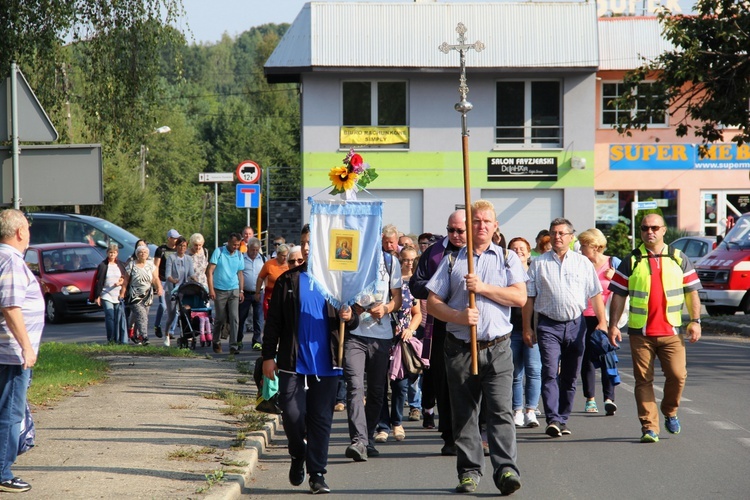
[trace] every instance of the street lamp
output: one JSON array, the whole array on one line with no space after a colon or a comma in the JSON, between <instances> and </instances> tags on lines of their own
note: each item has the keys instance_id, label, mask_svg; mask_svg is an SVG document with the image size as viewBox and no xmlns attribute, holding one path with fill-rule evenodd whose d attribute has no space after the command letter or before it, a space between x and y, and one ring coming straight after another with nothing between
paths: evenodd
<instances>
[{"instance_id":1,"label":"street lamp","mask_svg":"<svg viewBox=\"0 0 750 500\"><path fill-rule=\"evenodd\" d=\"M148 149L144 144L141 144L140 149L140 157L141 161L140 170L140 175L141 187L142 191L145 190L146 165L147 163L146 156ZM147 135L161 134L165 134L171 132L171 128L168 126L162 126L157 128L152 132Z\"/></svg>"}]
</instances>

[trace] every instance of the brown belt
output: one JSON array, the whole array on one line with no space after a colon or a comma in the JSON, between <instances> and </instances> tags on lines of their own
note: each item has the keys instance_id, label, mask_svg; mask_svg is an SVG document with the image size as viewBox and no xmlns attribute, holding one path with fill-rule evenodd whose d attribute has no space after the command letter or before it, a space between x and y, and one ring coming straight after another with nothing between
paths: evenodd
<instances>
[{"instance_id":1,"label":"brown belt","mask_svg":"<svg viewBox=\"0 0 750 500\"><path fill-rule=\"evenodd\" d=\"M503 336L494 339L489 341L477 341L477 350L483 350L493 346L502 342L510 337L510 333ZM468 346L470 342L465 342L457 338L450 332L447 336L448 340L450 340L455 343L459 344L463 346Z\"/></svg>"}]
</instances>

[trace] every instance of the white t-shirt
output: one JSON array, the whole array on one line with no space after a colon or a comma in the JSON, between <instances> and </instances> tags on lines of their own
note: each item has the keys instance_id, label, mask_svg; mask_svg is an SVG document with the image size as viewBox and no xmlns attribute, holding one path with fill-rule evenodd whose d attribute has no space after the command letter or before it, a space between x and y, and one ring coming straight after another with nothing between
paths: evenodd
<instances>
[{"instance_id":1,"label":"white t-shirt","mask_svg":"<svg viewBox=\"0 0 750 500\"><path fill-rule=\"evenodd\" d=\"M100 297L103 300L112 303L119 303L119 296L122 287L117 284L122 275L119 266L115 263L108 263L105 280Z\"/></svg>"},{"instance_id":2,"label":"white t-shirt","mask_svg":"<svg viewBox=\"0 0 750 500\"><path fill-rule=\"evenodd\" d=\"M397 258L392 256L392 264L388 266L386 262L387 257L384 256L379 272L380 279L377 284L376 290L372 298L374 302L366 307L369 309L377 303L387 304L390 300L389 289L397 289L400 291L402 284L402 277L400 264ZM360 315L360 322L358 328L352 331L351 334L365 337L383 339L392 339L394 334L388 314L379 320L374 319L367 311ZM391 275L387 275L390 267Z\"/></svg>"}]
</instances>

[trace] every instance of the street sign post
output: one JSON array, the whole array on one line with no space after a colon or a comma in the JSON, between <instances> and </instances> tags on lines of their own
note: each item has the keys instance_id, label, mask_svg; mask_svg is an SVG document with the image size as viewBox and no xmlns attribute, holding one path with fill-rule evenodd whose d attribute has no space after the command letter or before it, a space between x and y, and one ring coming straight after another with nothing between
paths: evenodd
<instances>
[{"instance_id":1,"label":"street sign post","mask_svg":"<svg viewBox=\"0 0 750 500\"><path fill-rule=\"evenodd\" d=\"M254 184L238 184L236 187L236 206L239 208L259 208L260 192L260 185Z\"/></svg>"},{"instance_id":2,"label":"street sign post","mask_svg":"<svg viewBox=\"0 0 750 500\"><path fill-rule=\"evenodd\" d=\"M215 209L215 247L219 248L218 229L218 183L223 182L233 182L234 178L233 173L220 173L215 172L211 173L199 173L199 183L214 183L215 195L214 199Z\"/></svg>"},{"instance_id":3,"label":"street sign post","mask_svg":"<svg viewBox=\"0 0 750 500\"><path fill-rule=\"evenodd\" d=\"M237 178L240 183L247 184L258 184L261 176L261 167L255 162L251 160L242 161L237 167L236 172Z\"/></svg>"}]
</instances>

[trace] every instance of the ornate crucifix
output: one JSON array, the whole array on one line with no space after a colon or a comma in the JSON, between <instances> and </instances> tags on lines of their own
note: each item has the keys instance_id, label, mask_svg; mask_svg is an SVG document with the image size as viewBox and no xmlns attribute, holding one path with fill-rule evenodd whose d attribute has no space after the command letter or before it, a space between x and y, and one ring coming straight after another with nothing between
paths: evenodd
<instances>
[{"instance_id":1,"label":"ornate crucifix","mask_svg":"<svg viewBox=\"0 0 750 500\"><path fill-rule=\"evenodd\" d=\"M469 89L466 82L466 51L473 49L477 52L481 52L485 47L483 42L477 41L472 44L467 44L465 40L465 36L467 29L463 23L459 23L455 31L459 34L458 39L459 44L451 45L444 41L438 48L445 54L449 54L451 50L455 50L459 52L460 56L460 78L459 93L462 100L453 107L462 114L462 131L463 135L468 135L466 120L466 113L472 109L473 105L466 100Z\"/></svg>"},{"instance_id":2,"label":"ornate crucifix","mask_svg":"<svg viewBox=\"0 0 750 500\"><path fill-rule=\"evenodd\" d=\"M458 33L458 44L453 45L443 42L438 49L448 55L452 49L458 51L460 55L460 81L459 90L461 101L454 105L454 109L462 114L462 133L463 169L467 238L467 265L469 274L474 274L473 241L470 184L468 142L467 113L474 107L466 98L469 91L466 81L466 70L465 57L466 51L473 48L477 52L481 52L485 47L481 40L467 45L464 34L468 31L463 23L459 23L455 31ZM478 358L476 325L471 325L470 330L471 370L472 375L478 374ZM469 292L469 308L475 308L475 292Z\"/></svg>"}]
</instances>

